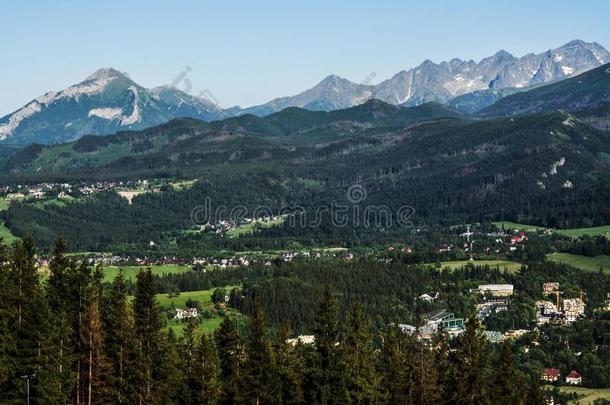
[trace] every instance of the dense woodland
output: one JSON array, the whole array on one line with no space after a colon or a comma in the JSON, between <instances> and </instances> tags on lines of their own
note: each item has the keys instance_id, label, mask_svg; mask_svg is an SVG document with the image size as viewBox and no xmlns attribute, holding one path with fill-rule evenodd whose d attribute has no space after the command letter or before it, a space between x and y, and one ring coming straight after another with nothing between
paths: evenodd
<instances>
[{"instance_id":1,"label":"dense woodland","mask_svg":"<svg viewBox=\"0 0 610 405\"><path fill-rule=\"evenodd\" d=\"M31 381L32 403L293 403L498 403L544 403L546 395L538 382L542 367L579 368L587 386L610 386L610 315L593 311L610 287L610 276L586 273L548 263L531 266L513 275L486 268L466 268L452 272L402 263L358 262L293 263L257 269L190 273L155 278L149 270L141 272L132 286L121 274L111 284L103 283L101 271L65 255L63 241L56 242L47 277L42 278L35 265L35 249L31 238L0 249L0 282L4 287L0 292L0 390L3 403L23 403L27 383L21 376L37 374ZM247 314L245 324L227 317L213 335L201 334L196 321L184 322L185 332L180 338L163 328L162 315L154 294L178 286L185 289L242 284L242 289L230 291L230 304ZM528 334L520 340L491 345L482 335L482 327L501 330L531 324L531 300L541 298L540 285L551 278L562 283L567 295L587 291L587 318L568 328L544 327L538 335ZM391 326L393 322L409 321L417 325L423 312L443 306L468 319L466 333L451 340L442 332L431 345L414 339ZM508 311L480 325L465 289L480 282L513 282L518 293ZM414 299L421 291L439 289L442 299L431 307ZM286 343L299 332L315 335L316 345ZM524 344L533 347L526 353L520 349Z\"/></svg>"},{"instance_id":2,"label":"dense woodland","mask_svg":"<svg viewBox=\"0 0 610 405\"><path fill-rule=\"evenodd\" d=\"M0 281L4 287L0 293L1 328L0 343L0 390L3 403L23 403L26 393L25 375L35 375L30 382L32 403L58 404L65 403L91 404L106 403L186 404L197 403L470 403L544 403L545 397L537 378L520 369L516 363L517 353L510 344L492 346L482 337L476 317L468 320L466 333L451 343L442 333L434 345L423 344L407 337L392 327L373 333L368 315L355 303L341 321L337 301L329 289L319 292L313 326L316 345L290 344L286 341L291 335L288 327L270 328L261 307L255 306L246 326L241 330L227 317L213 336L198 333L196 323L186 324L183 338L163 331L151 271L142 271L138 276L133 299L128 297L125 281L121 275L110 285L102 285L100 272L63 256L63 243L56 244L48 278L43 284L34 265L34 245L27 239L1 251Z\"/></svg>"},{"instance_id":3,"label":"dense woodland","mask_svg":"<svg viewBox=\"0 0 610 405\"><path fill-rule=\"evenodd\" d=\"M187 120L175 121L153 129L104 138L88 137L54 151L53 147L29 148L13 158L26 159L36 171L21 171L13 166L1 181L9 185L46 181L84 181L147 178L200 179L188 190L165 190L136 197L131 205L114 193L102 193L65 204L38 204L14 202L1 216L15 236L32 235L39 246L50 248L56 235L61 235L76 250L126 251L143 249L150 239L183 252L216 248L223 243L186 231L193 227L192 211L210 198L212 211L223 206L229 209L214 220L227 219L233 207L244 206L251 217L257 207L267 207L274 215L293 209L308 218L303 226L291 226L288 221L283 227L264 230L258 239L246 242L252 247L268 248L295 240L303 244L369 242L392 233L405 234L406 228L394 221L382 227L362 227L362 222L350 221L338 228L328 212L312 225L320 207L329 207L333 201L354 208L347 198L348 187L356 184L366 189L366 198L357 204L362 214L367 206L386 206L395 217L402 206L411 206L415 212L408 218L413 224L430 226L503 220L560 228L596 226L610 223L610 178L609 174L610 138L607 132L596 130L559 112L477 121L453 117L441 118L437 112L422 114L410 127L397 108L376 101L344 111L342 116L327 122L315 113L296 109L286 110L267 118L241 117L213 125ZM131 152L100 167L88 167L86 161L105 161L110 146L130 148L145 140L164 147L146 152ZM83 164L57 169L40 170L47 162L74 163L74 158Z\"/></svg>"}]
</instances>

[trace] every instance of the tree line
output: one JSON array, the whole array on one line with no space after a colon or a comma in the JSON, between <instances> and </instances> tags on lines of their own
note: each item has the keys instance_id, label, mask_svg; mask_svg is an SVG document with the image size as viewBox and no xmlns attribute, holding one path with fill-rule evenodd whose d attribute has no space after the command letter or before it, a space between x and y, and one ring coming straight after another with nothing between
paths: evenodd
<instances>
[{"instance_id":1,"label":"tree line","mask_svg":"<svg viewBox=\"0 0 610 405\"><path fill-rule=\"evenodd\" d=\"M353 304L345 318L340 320L336 297L327 288L318 301L313 329L315 343L293 342L289 326L271 327L260 305L256 305L243 328L227 317L213 335L203 334L195 321L186 324L182 337L163 329L151 270L143 270L138 275L133 296L128 295L125 278L121 274L110 284L103 284L101 271L66 256L62 241L55 243L47 277L43 281L35 263L34 243L27 238L10 248L0 247L0 281L4 287L0 292L0 391L1 403L23 403L26 395L25 375L31 378L31 403L60 404L138 403L143 404L318 403L464 403L544 403L545 397L537 379L518 369L515 360L517 354L511 345L491 346L483 337L476 317L470 318L464 335L451 342L443 332L431 345L402 334L398 328L389 326L380 332L373 332L369 318L358 302Z\"/></svg>"}]
</instances>

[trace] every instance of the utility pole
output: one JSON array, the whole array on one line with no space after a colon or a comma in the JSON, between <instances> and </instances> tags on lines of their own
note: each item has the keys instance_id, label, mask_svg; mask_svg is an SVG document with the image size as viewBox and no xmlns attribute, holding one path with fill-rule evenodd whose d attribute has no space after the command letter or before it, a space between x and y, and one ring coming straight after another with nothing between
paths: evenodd
<instances>
[{"instance_id":1,"label":"utility pole","mask_svg":"<svg viewBox=\"0 0 610 405\"><path fill-rule=\"evenodd\" d=\"M26 384L27 390L26 388L27 395L26 405L30 405L30 381L35 378L36 378L36 374L30 374L26 375L20 376L20 378L26 380Z\"/></svg>"}]
</instances>

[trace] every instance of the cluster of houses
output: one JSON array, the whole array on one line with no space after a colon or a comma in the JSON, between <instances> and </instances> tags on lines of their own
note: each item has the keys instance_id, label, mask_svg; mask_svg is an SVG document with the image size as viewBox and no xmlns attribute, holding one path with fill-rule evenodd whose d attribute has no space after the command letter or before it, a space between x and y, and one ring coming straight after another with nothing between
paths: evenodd
<instances>
[{"instance_id":1,"label":"cluster of houses","mask_svg":"<svg viewBox=\"0 0 610 405\"><path fill-rule=\"evenodd\" d=\"M416 335L418 339L429 340L438 332L439 328L441 328L448 333L450 337L458 336L464 332L465 328L464 319L455 317L453 313L449 312L445 309L443 309L428 314L423 317L425 323L419 327L406 324L399 324L398 326L403 333Z\"/></svg>"},{"instance_id":2,"label":"cluster of houses","mask_svg":"<svg viewBox=\"0 0 610 405\"><path fill-rule=\"evenodd\" d=\"M542 375L542 380L550 383L560 381L561 377L561 371L557 368L544 368ZM565 380L566 384L575 385L580 385L582 382L582 378L580 374L575 370L571 370L569 374L566 375Z\"/></svg>"},{"instance_id":3,"label":"cluster of houses","mask_svg":"<svg viewBox=\"0 0 610 405\"><path fill-rule=\"evenodd\" d=\"M3 196L10 200L29 199L41 199L49 197L66 198L73 196L85 196L104 191L110 191L123 188L130 189L145 187L149 184L147 180L135 180L124 182L102 181L87 183L78 183L74 184L64 183L56 183L52 182L33 185L21 185L7 186L0 188L0 196Z\"/></svg>"},{"instance_id":4,"label":"cluster of houses","mask_svg":"<svg viewBox=\"0 0 610 405\"><path fill-rule=\"evenodd\" d=\"M543 325L550 322L557 323L570 324L584 316L586 303L581 299L583 297L560 300L561 292L559 282L547 282L543 284L543 294L546 296L554 296L554 302L547 300L540 300L535 302L536 310L536 319L537 325Z\"/></svg>"},{"instance_id":5,"label":"cluster of houses","mask_svg":"<svg viewBox=\"0 0 610 405\"><path fill-rule=\"evenodd\" d=\"M484 285L479 285L476 291L481 295L481 301L476 306L478 316L481 321L483 320L493 313L507 310L513 295L514 287L512 284L488 284Z\"/></svg>"}]
</instances>

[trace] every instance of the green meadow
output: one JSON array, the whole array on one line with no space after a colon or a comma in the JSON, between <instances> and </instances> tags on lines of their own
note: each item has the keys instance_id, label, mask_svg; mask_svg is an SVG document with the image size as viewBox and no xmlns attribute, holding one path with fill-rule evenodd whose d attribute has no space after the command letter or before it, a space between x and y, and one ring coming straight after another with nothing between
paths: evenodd
<instances>
[{"instance_id":1,"label":"green meadow","mask_svg":"<svg viewBox=\"0 0 610 405\"><path fill-rule=\"evenodd\" d=\"M553 253L546 256L547 260L560 263L566 264L586 271L595 272L602 268L606 274L610 274L610 256L595 256L593 257L577 255L566 253Z\"/></svg>"},{"instance_id":2,"label":"green meadow","mask_svg":"<svg viewBox=\"0 0 610 405\"><path fill-rule=\"evenodd\" d=\"M441 262L440 264L442 269L447 268L453 270L469 265L478 266L482 266L497 267L502 270L506 270L510 272L518 271L521 267L521 263L511 261L501 260L475 260L471 261L467 260L461 261L451 261Z\"/></svg>"}]
</instances>

